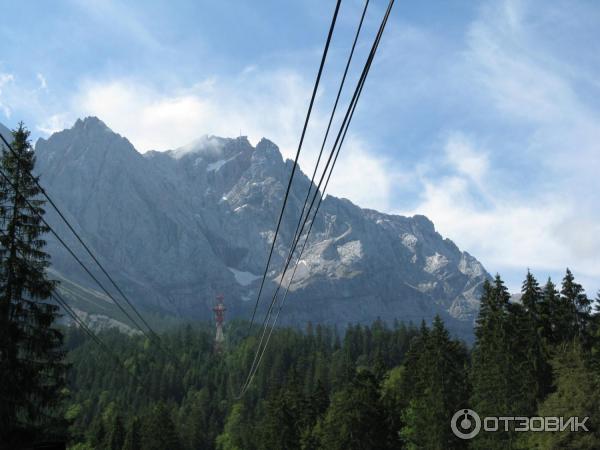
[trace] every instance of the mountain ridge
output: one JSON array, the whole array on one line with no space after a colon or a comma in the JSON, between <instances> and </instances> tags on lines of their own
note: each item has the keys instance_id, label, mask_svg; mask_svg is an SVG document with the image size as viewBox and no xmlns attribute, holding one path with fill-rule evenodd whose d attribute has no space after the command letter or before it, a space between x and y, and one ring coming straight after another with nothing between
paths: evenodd
<instances>
[{"instance_id":1,"label":"mountain ridge","mask_svg":"<svg viewBox=\"0 0 600 450\"><path fill-rule=\"evenodd\" d=\"M205 319L210 317L214 295L225 292L230 316L246 316L255 297L293 161L283 159L276 144L263 137L254 148L245 137L231 138L204 136L179 149L139 153L126 138L113 132L98 118L77 119L73 127L36 141L37 170L42 182L104 264L109 267L136 304L157 308L165 313ZM284 323L300 325L308 321L340 324L371 321L378 317L417 322L440 314L458 330L470 329L478 307L478 296L483 280L489 277L481 263L435 231L435 225L425 216L406 217L360 208L349 200L325 196L282 317ZM296 174L267 282L263 306L271 296L284 258L298 219L289 213L300 211L310 180L300 171ZM92 287L56 243L48 238L54 268L65 278ZM67 234L51 210L48 217L63 235Z\"/></svg>"}]
</instances>

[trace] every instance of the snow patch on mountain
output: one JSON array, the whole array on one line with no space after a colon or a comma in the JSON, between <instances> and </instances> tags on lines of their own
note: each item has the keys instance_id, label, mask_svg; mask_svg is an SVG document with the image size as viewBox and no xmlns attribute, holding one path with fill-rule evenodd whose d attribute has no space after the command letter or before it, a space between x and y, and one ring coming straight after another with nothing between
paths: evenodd
<instances>
[{"instance_id":1,"label":"snow patch on mountain","mask_svg":"<svg viewBox=\"0 0 600 450\"><path fill-rule=\"evenodd\" d=\"M349 265L363 258L363 248L361 242L358 240L354 240L342 245L337 247L337 251L340 257L341 263L345 265Z\"/></svg>"},{"instance_id":2,"label":"snow patch on mountain","mask_svg":"<svg viewBox=\"0 0 600 450\"><path fill-rule=\"evenodd\" d=\"M248 286L253 282L261 277L250 272L242 271L229 267L228 268L234 276L237 283L243 286Z\"/></svg>"},{"instance_id":3,"label":"snow patch on mountain","mask_svg":"<svg viewBox=\"0 0 600 450\"><path fill-rule=\"evenodd\" d=\"M402 244L409 249L414 252L415 251L415 247L418 241L417 237L410 233L404 233L401 237Z\"/></svg>"},{"instance_id":4,"label":"snow patch on mountain","mask_svg":"<svg viewBox=\"0 0 600 450\"><path fill-rule=\"evenodd\" d=\"M224 145L221 139L217 137L205 135L181 147L165 152L175 159L180 159L189 154L194 153L201 153L210 156L217 157L221 155L223 150Z\"/></svg>"},{"instance_id":5,"label":"snow patch on mountain","mask_svg":"<svg viewBox=\"0 0 600 450\"><path fill-rule=\"evenodd\" d=\"M207 169L207 171L218 171L226 164L234 160L238 155L234 155L233 157L226 159L221 159L215 162L208 164Z\"/></svg>"},{"instance_id":6,"label":"snow patch on mountain","mask_svg":"<svg viewBox=\"0 0 600 450\"><path fill-rule=\"evenodd\" d=\"M448 264L448 259L444 256L436 252L434 255L426 257L426 261L424 269L426 272L431 273L435 272L439 270Z\"/></svg>"}]
</instances>

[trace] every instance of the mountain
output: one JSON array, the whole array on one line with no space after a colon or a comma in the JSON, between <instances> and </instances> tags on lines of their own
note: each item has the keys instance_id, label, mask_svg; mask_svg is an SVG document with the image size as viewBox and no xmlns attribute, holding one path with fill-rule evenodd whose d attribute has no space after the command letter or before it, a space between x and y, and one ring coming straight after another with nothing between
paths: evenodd
<instances>
[{"instance_id":1,"label":"mountain","mask_svg":"<svg viewBox=\"0 0 600 450\"><path fill-rule=\"evenodd\" d=\"M12 136L11 132L7 127L0 123L0 134L10 143L12 140Z\"/></svg>"},{"instance_id":2,"label":"mountain","mask_svg":"<svg viewBox=\"0 0 600 450\"><path fill-rule=\"evenodd\" d=\"M234 139L206 136L180 149L139 154L127 139L113 132L100 119L92 117L77 121L73 127L36 142L37 168L42 184L134 302L154 314L203 319L211 318L215 295L224 293L228 318L251 314L293 161L284 161L276 145L264 138L254 148L244 136ZM490 276L476 259L436 232L433 223L424 216L404 217L360 208L348 200L329 196L324 199L281 318L283 323L301 325L309 321L342 325L352 322L368 323L378 318L419 322L440 314L457 334L468 334L478 307L478 297L483 281ZM266 306L275 287L310 180L302 173L296 174L261 304ZM83 289L99 290L53 238L47 238L56 275ZM49 207L48 220L81 255L85 254Z\"/></svg>"}]
</instances>

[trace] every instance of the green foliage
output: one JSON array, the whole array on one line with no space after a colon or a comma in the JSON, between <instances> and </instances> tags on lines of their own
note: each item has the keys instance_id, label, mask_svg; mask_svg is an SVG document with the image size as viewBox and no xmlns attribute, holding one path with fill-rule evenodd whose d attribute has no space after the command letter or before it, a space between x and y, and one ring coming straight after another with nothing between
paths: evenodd
<instances>
[{"instance_id":1,"label":"green foliage","mask_svg":"<svg viewBox=\"0 0 600 450\"><path fill-rule=\"evenodd\" d=\"M577 342L560 348L553 360L556 379L556 391L548 396L539 408L538 415L543 416L553 416L589 418L586 424L590 432L572 432L568 430L550 433L532 433L523 436L523 447L530 449L545 449L552 450L556 449L591 450L599 448L600 436L600 375L589 367L587 354Z\"/></svg>"},{"instance_id":2,"label":"green foliage","mask_svg":"<svg viewBox=\"0 0 600 450\"><path fill-rule=\"evenodd\" d=\"M510 296L500 277L496 276L494 284L486 283L481 301L481 306L476 328L476 340L472 355L471 381L473 386L471 406L480 416L531 416L535 411L538 400L544 391L539 380L540 372L546 368L543 351L539 345L539 339L537 335L537 314L540 297L536 280L529 273L523 285L524 304L510 303ZM480 433L473 441L473 448L490 449L507 449L514 448L517 433L511 429L492 433Z\"/></svg>"},{"instance_id":3,"label":"green foliage","mask_svg":"<svg viewBox=\"0 0 600 450\"><path fill-rule=\"evenodd\" d=\"M179 450L181 447L174 423L171 417L171 413L164 403L160 402L150 410L143 419L141 429L141 447L146 450L162 450L166 449L175 450Z\"/></svg>"},{"instance_id":4,"label":"green foliage","mask_svg":"<svg viewBox=\"0 0 600 450\"><path fill-rule=\"evenodd\" d=\"M400 435L408 448L446 449L465 448L465 443L453 435L449 426L450 419L457 409L466 406L469 394L467 369L468 365L467 351L463 344L457 341L451 340L439 316L435 318L431 330L422 326L420 336L413 342L401 377L397 381L398 394L395 394L398 403L392 405L393 410L404 406L402 416L404 423ZM390 388L389 377L387 387ZM390 396L389 390L384 392Z\"/></svg>"},{"instance_id":5,"label":"green foliage","mask_svg":"<svg viewBox=\"0 0 600 450\"><path fill-rule=\"evenodd\" d=\"M244 407L242 403L235 403L233 406L225 424L223 433L218 436L216 442L218 450L242 450L244 447L244 437L246 430L244 426L243 409Z\"/></svg>"},{"instance_id":6,"label":"green foliage","mask_svg":"<svg viewBox=\"0 0 600 450\"><path fill-rule=\"evenodd\" d=\"M173 355L169 358L141 336L126 336L114 331L103 332L100 336L125 362L128 370L124 370L92 342L83 339L80 332L74 329L68 331L66 344L71 350L69 355L72 366L70 381L72 399L66 410L73 421L70 431L74 443L85 441L97 448L107 448L116 412L125 428L124 442L131 448L157 448L166 445L163 440L168 434L177 441L173 444L185 449L209 449L316 448L320 439L319 424L323 424L330 405L329 399L336 393L353 386L357 366L379 366L384 373L400 364L411 339L418 332L412 327L399 324L391 328L378 321L371 327L353 326L353 336L342 344L334 328L318 325L309 333L283 328L274 331L269 349L250 389L240 401L236 398L243 380L251 364L256 342L255 336L244 337L247 324L230 323L227 330L230 351L222 355L214 354L212 348L213 330L206 325L184 326L162 336L163 345ZM385 429L384 436L388 436L388 418L382 411L379 399L380 377L373 375L375 382L374 398ZM138 432L132 432L133 418L139 418ZM157 419L159 403L162 419Z\"/></svg>"},{"instance_id":7,"label":"green foliage","mask_svg":"<svg viewBox=\"0 0 600 450\"><path fill-rule=\"evenodd\" d=\"M387 432L383 410L379 397L378 384L373 374L366 370L360 370L349 384L334 395L330 406L317 432L319 447L334 450L359 449L374 448L381 449L386 448Z\"/></svg>"},{"instance_id":8,"label":"green foliage","mask_svg":"<svg viewBox=\"0 0 600 450\"><path fill-rule=\"evenodd\" d=\"M423 322L420 329L397 323L391 328L379 320L371 326L351 325L344 335L323 325L309 326L305 333L288 327L275 330L262 364L250 388L242 398L236 397L252 362L257 336L245 337L246 324L235 322L228 325L228 351L218 356L212 352L213 330L206 324L179 327L161 337L170 358L141 336L126 336L114 331L103 332L100 337L126 362L126 371L73 328L68 332L66 344L72 366L69 385L72 397L64 412L71 420L72 445L84 444L96 449L117 448L120 441L125 450L165 448L188 450L196 449L247 450L271 448L294 449L368 449L553 448L600 448L596 430L584 436L528 436L514 432L480 433L476 439L466 442L453 437L449 421L458 409L470 407L483 417L491 415L512 416L555 415L557 410L597 417L600 365L600 331L596 318L580 308L582 317L571 314L565 322L566 298L574 305L581 304L581 291L570 280L560 296L550 280L542 290L530 272L523 283L521 303L512 301L500 277L485 285L471 355L463 343L451 338L439 317L429 326ZM579 339L582 322L587 339ZM564 351L576 344L578 353Z\"/></svg>"},{"instance_id":9,"label":"green foliage","mask_svg":"<svg viewBox=\"0 0 600 450\"><path fill-rule=\"evenodd\" d=\"M141 450L140 424L138 418L134 417L129 423L127 429L124 439L123 450Z\"/></svg>"},{"instance_id":10,"label":"green foliage","mask_svg":"<svg viewBox=\"0 0 600 450\"><path fill-rule=\"evenodd\" d=\"M66 424L57 409L63 398L64 379L66 367L63 362L64 354L62 350L63 336L53 325L59 309L48 300L55 283L48 279L46 271L50 264L49 255L44 251L45 243L43 236L48 230L40 218L44 213L44 202L40 198L41 192L31 174L35 164L35 156L29 140L29 133L21 124L13 133L12 147L15 153L3 148L0 158L0 165L8 180L0 178L0 421L0 442L17 447L38 439L59 437L64 433Z\"/></svg>"}]
</instances>

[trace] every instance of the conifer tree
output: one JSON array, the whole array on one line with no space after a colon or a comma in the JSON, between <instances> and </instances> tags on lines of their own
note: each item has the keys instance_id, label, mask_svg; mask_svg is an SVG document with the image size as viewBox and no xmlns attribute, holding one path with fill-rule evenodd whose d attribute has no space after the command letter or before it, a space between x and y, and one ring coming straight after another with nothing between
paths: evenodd
<instances>
[{"instance_id":1,"label":"conifer tree","mask_svg":"<svg viewBox=\"0 0 600 450\"><path fill-rule=\"evenodd\" d=\"M141 450L140 433L140 426L138 418L133 418L129 423L127 429L124 439L122 450Z\"/></svg>"},{"instance_id":2,"label":"conifer tree","mask_svg":"<svg viewBox=\"0 0 600 450\"><path fill-rule=\"evenodd\" d=\"M174 423L172 419L169 411L164 403L158 403L146 417L141 428L141 447L145 450L162 450L166 449L175 450L179 450L181 447Z\"/></svg>"},{"instance_id":3,"label":"conifer tree","mask_svg":"<svg viewBox=\"0 0 600 450\"><path fill-rule=\"evenodd\" d=\"M513 319L522 312L510 305L510 295L499 275L497 274L493 286L486 281L475 332L476 340L472 354L472 368L471 372L472 390L471 407L481 416L528 416L532 406L531 396L527 391L532 383L527 371L523 371L523 367L527 367L526 360L519 346L523 343L514 335L518 332ZM512 430L507 432L481 433L472 441L472 447L478 449L495 450L515 448L515 432Z\"/></svg>"},{"instance_id":4,"label":"conifer tree","mask_svg":"<svg viewBox=\"0 0 600 450\"><path fill-rule=\"evenodd\" d=\"M332 450L372 449L386 449L387 433L383 408L380 401L376 379L368 370L360 370L356 375L353 381L335 394L325 416L316 433L320 444L317 448L324 448Z\"/></svg>"},{"instance_id":5,"label":"conifer tree","mask_svg":"<svg viewBox=\"0 0 600 450\"><path fill-rule=\"evenodd\" d=\"M559 319L561 307L559 294L555 285L549 277L543 289L539 312L542 336L544 343L547 347L553 346L561 341L559 326Z\"/></svg>"},{"instance_id":6,"label":"conifer tree","mask_svg":"<svg viewBox=\"0 0 600 450\"><path fill-rule=\"evenodd\" d=\"M536 415L544 417L553 416L561 416L567 420L571 417L578 417L582 422L585 417L590 417L585 423L588 431L571 432L568 426L565 431L549 432L534 432L520 435L523 444L521 448L534 449L562 449L595 450L599 448L600 438L600 428L598 424L600 420L600 376L590 368L587 360L589 355L576 340L558 348L552 362L555 371L556 385L556 391L552 393L542 402Z\"/></svg>"},{"instance_id":7,"label":"conifer tree","mask_svg":"<svg viewBox=\"0 0 600 450\"><path fill-rule=\"evenodd\" d=\"M117 414L114 414L106 437L106 446L107 450L121 450L124 444L125 440L125 431L121 417Z\"/></svg>"},{"instance_id":8,"label":"conifer tree","mask_svg":"<svg viewBox=\"0 0 600 450\"><path fill-rule=\"evenodd\" d=\"M550 392L552 384L552 369L548 362L549 356L548 351L543 341L544 324L542 323L543 309L543 294L535 277L528 269L526 277L522 285L521 307L515 303L510 310L512 314L512 325L515 330L514 336L515 356L521 355L521 379L524 384L530 382L530 389L524 387L531 406L527 409L533 410L536 406L537 402L542 400Z\"/></svg>"},{"instance_id":9,"label":"conifer tree","mask_svg":"<svg viewBox=\"0 0 600 450\"><path fill-rule=\"evenodd\" d=\"M304 420L302 407L304 403L295 379L292 384L278 391L274 391L265 403L264 417L261 423L262 436L261 443L264 448L300 448L300 441Z\"/></svg>"},{"instance_id":10,"label":"conifer tree","mask_svg":"<svg viewBox=\"0 0 600 450\"><path fill-rule=\"evenodd\" d=\"M528 269L525 281L523 281L521 301L529 316L533 316L534 320L538 321L538 317L540 314L540 306L543 294L538 282L531 272Z\"/></svg>"},{"instance_id":11,"label":"conifer tree","mask_svg":"<svg viewBox=\"0 0 600 450\"><path fill-rule=\"evenodd\" d=\"M40 198L41 193L31 174L34 169L35 157L29 139L29 133L21 123L13 133L12 152L5 148L0 158L0 167L8 179L0 178L0 415L0 442L20 442L44 438L52 438L63 433L64 423L56 416L56 409L62 398L61 394L64 384L65 366L63 362L64 355L61 349L63 336L53 325L59 309L48 301L55 284L47 278L46 270L50 264L49 255L44 252L45 242L42 237L48 230L40 218L44 213L44 202Z\"/></svg>"},{"instance_id":12,"label":"conifer tree","mask_svg":"<svg viewBox=\"0 0 600 450\"><path fill-rule=\"evenodd\" d=\"M590 305L591 303L580 284L576 282L571 271L567 267L565 276L563 279L561 293L561 303L564 307L562 320L565 327L565 333L564 340L570 340L577 337L583 342L586 342L587 336L591 309Z\"/></svg>"},{"instance_id":13,"label":"conifer tree","mask_svg":"<svg viewBox=\"0 0 600 450\"><path fill-rule=\"evenodd\" d=\"M454 436L449 426L449 422L456 410L466 405L468 400L467 351L462 343L450 339L449 335L440 317L436 315L431 330L425 332L421 341L414 341L418 348L417 359L413 358L414 364L405 364L404 389L409 403L403 414L405 425L400 433L409 448L448 449L466 448L466 443ZM407 384L408 379L413 386Z\"/></svg>"}]
</instances>

